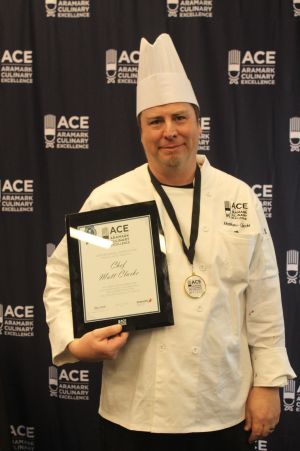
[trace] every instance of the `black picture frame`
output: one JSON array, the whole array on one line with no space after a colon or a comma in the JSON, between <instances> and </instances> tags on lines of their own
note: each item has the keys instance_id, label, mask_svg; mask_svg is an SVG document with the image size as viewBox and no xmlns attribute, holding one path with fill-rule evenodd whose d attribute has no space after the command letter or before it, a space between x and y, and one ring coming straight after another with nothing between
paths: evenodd
<instances>
[{"instance_id":1,"label":"black picture frame","mask_svg":"<svg viewBox=\"0 0 300 451\"><path fill-rule=\"evenodd\" d=\"M74 336L78 338L87 332L95 329L118 323L122 324L123 331L145 329L173 325L174 321L170 290L168 271L163 231L155 201L144 202L72 214L67 214L65 219L68 249L70 284L74 332ZM119 252L126 252L126 240L130 242L130 229L133 224L137 224L141 220L148 222L149 226L149 236L143 238L148 241L147 249L151 249L153 261L153 272L155 282L157 311L140 312L138 307L135 313L124 315L116 315L112 317L106 317L100 311L94 319L87 318L86 311L85 286L87 282L83 274L88 265L89 279L95 275L96 280L116 274L116 286L113 281L110 286L113 290L118 284L118 269L110 273L99 273L99 265L92 265L84 261L82 253L85 239L74 238L74 234L83 229L90 234L87 238L92 239L90 235L99 235L99 227L103 236L105 230L105 238L113 243L110 249L115 254ZM124 229L124 221L129 224L125 232L118 236L122 238L123 242L117 241L115 234L112 238L112 230ZM147 300L132 299L135 294L130 292L129 300L138 304ZM141 269L145 261L136 261L137 267ZM141 254L133 249L132 253ZM142 287L144 279L139 283ZM120 224L116 226L108 226L113 224ZM110 261L105 253L106 260ZM150 297L148 302L152 302Z\"/></svg>"}]
</instances>

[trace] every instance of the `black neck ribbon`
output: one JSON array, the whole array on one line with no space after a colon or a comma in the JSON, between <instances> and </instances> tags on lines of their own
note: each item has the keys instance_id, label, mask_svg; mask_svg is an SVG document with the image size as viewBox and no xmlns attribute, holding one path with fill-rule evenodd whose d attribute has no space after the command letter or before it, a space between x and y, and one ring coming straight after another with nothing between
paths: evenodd
<instances>
[{"instance_id":1,"label":"black neck ribbon","mask_svg":"<svg viewBox=\"0 0 300 451\"><path fill-rule=\"evenodd\" d=\"M169 198L160 183L157 179L153 174L148 165L148 170L150 175L151 181L156 190L160 196L166 210L175 228L181 239L184 252L188 259L191 264L193 264L194 257L195 253L195 247L198 236L199 223L200 219L200 205L201 183L201 172L199 166L196 166L193 198L192 217L191 224L190 239L190 243L189 248L186 246L176 214L173 206Z\"/></svg>"}]
</instances>

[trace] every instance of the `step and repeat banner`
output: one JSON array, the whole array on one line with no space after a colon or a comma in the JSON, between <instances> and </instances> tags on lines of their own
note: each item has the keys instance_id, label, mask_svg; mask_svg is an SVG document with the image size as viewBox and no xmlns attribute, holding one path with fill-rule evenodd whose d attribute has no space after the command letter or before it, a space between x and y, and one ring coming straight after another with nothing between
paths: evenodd
<instances>
[{"instance_id":1,"label":"step and repeat banner","mask_svg":"<svg viewBox=\"0 0 300 451\"><path fill-rule=\"evenodd\" d=\"M101 365L83 363L58 367L52 365L42 297L45 281L45 263L64 234L64 214L78 211L84 200L94 187L144 162L135 115L135 95L140 40L142 36L153 42L160 33L167 32L173 39L201 105L202 136L199 142L199 153L205 154L213 165L246 181L261 200L274 240L280 272L288 352L293 368L300 375L300 273L299 269L300 227L300 0L0 0L0 238L1 242L0 301L0 409L0 450L78 451L99 449L97 418L101 371ZM257 441L256 449L266 451L293 451L300 448L300 381L299 377L281 390L282 414L280 425L269 439Z\"/></svg>"}]
</instances>

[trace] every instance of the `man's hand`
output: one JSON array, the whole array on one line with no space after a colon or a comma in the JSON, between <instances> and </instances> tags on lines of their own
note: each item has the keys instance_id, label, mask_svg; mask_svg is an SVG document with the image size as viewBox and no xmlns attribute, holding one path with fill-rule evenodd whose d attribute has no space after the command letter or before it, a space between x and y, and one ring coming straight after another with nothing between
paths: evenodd
<instances>
[{"instance_id":1,"label":"man's hand","mask_svg":"<svg viewBox=\"0 0 300 451\"><path fill-rule=\"evenodd\" d=\"M250 390L246 404L246 420L244 429L251 432L249 439L250 443L262 437L266 437L272 432L273 432L279 420L280 414L280 404L279 389L276 387L254 387Z\"/></svg>"},{"instance_id":2,"label":"man's hand","mask_svg":"<svg viewBox=\"0 0 300 451\"><path fill-rule=\"evenodd\" d=\"M116 358L120 349L125 345L128 337L128 333L122 331L122 326L119 324L97 329L87 333L80 338L73 341L68 345L68 349L75 358L83 361L98 362L107 359L111 360Z\"/></svg>"}]
</instances>

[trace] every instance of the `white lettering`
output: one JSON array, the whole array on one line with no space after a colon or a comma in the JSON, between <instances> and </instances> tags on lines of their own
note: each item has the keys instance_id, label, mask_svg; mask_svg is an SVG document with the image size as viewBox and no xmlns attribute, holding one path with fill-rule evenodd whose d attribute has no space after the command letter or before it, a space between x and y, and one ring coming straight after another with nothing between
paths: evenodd
<instances>
[{"instance_id":1,"label":"white lettering","mask_svg":"<svg viewBox=\"0 0 300 451\"><path fill-rule=\"evenodd\" d=\"M210 130L210 117L201 117L201 127L202 131L205 131Z\"/></svg>"},{"instance_id":2,"label":"white lettering","mask_svg":"<svg viewBox=\"0 0 300 451\"><path fill-rule=\"evenodd\" d=\"M125 63L129 64L131 63L138 64L139 60L139 51L135 50L130 53L130 55L129 56L126 50L123 50L118 60L118 61L120 64Z\"/></svg>"},{"instance_id":3,"label":"white lettering","mask_svg":"<svg viewBox=\"0 0 300 451\"><path fill-rule=\"evenodd\" d=\"M4 63L8 62L9 63L21 63L32 64L32 51L30 50L26 50L24 51L20 50L16 50L11 53L9 50L5 50L2 57L1 62Z\"/></svg>"},{"instance_id":4,"label":"white lettering","mask_svg":"<svg viewBox=\"0 0 300 451\"><path fill-rule=\"evenodd\" d=\"M88 370L76 370L76 369L69 371L69 375L65 369L63 369L60 374L59 379L59 380L63 380L77 382L79 381L84 382L88 382Z\"/></svg>"},{"instance_id":5,"label":"white lettering","mask_svg":"<svg viewBox=\"0 0 300 451\"><path fill-rule=\"evenodd\" d=\"M12 192L33 192L33 180L22 180L18 179L11 183L8 179L4 181L2 189L2 193L7 191Z\"/></svg>"},{"instance_id":6,"label":"white lettering","mask_svg":"<svg viewBox=\"0 0 300 451\"><path fill-rule=\"evenodd\" d=\"M274 51L260 51L262 50L255 52L253 56L250 51L246 51L244 56L242 60L242 64L270 64L274 65L275 63L275 58L276 52Z\"/></svg>"}]
</instances>

